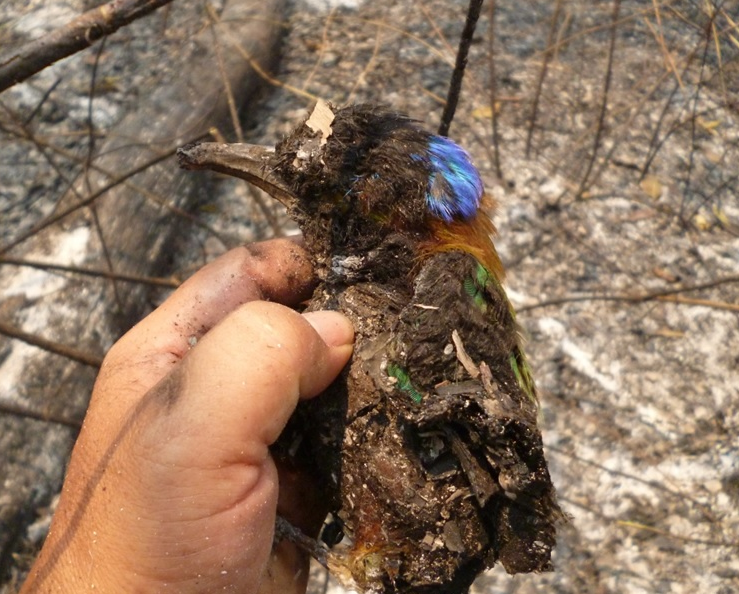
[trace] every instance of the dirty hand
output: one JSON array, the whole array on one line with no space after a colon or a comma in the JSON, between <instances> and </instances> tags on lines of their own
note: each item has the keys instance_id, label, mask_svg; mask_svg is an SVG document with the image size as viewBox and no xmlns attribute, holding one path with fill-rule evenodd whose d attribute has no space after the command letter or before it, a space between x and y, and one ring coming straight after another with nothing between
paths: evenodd
<instances>
[{"instance_id":1,"label":"dirty hand","mask_svg":"<svg viewBox=\"0 0 739 594\"><path fill-rule=\"evenodd\" d=\"M276 467L268 448L278 437L299 400L317 395L336 377L351 355L353 334L349 321L336 312L317 312L301 315L279 303L294 305L311 295L312 271L305 252L291 241L276 240L231 251L191 277L160 307L126 334L107 354L94 389L90 407L73 454L50 534L22 592L81 591L93 588L99 592L208 592L287 593L305 591L308 561L287 542L272 550L275 510L305 531L316 531L325 513L309 480Z\"/></svg>"}]
</instances>

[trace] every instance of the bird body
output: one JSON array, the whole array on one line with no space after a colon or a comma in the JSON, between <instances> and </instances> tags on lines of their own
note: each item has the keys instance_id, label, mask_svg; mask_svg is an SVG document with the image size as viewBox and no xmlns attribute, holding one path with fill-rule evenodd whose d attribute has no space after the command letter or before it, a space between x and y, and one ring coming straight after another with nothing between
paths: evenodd
<instances>
[{"instance_id":1,"label":"bird body","mask_svg":"<svg viewBox=\"0 0 739 594\"><path fill-rule=\"evenodd\" d=\"M493 205L468 154L449 139L428 133L417 122L386 108L360 104L335 111L324 105L272 150L258 153L252 148L185 148L186 166L210 168L245 177L280 199L301 228L320 282L307 309L336 309L349 316L355 327L356 340L353 360L322 397L301 404L277 446L282 455L319 476L334 516L341 524L351 544L336 547L327 554L329 568L361 590L375 592L466 592L478 573L500 561L510 573L549 570L556 520L561 516L551 483L537 425L538 402L514 312L503 290L503 268L491 238L495 230L485 210Z\"/></svg>"}]
</instances>

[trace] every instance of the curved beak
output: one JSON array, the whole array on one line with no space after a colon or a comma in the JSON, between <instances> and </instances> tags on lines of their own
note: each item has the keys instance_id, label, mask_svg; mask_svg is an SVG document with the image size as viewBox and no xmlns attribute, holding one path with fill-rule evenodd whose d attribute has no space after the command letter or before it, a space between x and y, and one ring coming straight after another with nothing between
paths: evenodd
<instances>
[{"instance_id":1,"label":"curved beak","mask_svg":"<svg viewBox=\"0 0 739 594\"><path fill-rule=\"evenodd\" d=\"M190 170L208 169L243 179L265 191L284 205L289 206L295 203L295 197L286 185L274 172L275 148L239 143L226 144L222 143L201 143L183 146L176 151L180 167Z\"/></svg>"}]
</instances>

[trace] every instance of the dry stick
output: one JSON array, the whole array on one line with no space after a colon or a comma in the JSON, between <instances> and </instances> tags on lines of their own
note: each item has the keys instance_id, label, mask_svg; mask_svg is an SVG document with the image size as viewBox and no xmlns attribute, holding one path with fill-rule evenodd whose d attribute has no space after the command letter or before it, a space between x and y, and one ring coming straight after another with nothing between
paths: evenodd
<instances>
[{"instance_id":1,"label":"dry stick","mask_svg":"<svg viewBox=\"0 0 739 594\"><path fill-rule=\"evenodd\" d=\"M102 41L97 49L91 75L90 86L88 97L87 127L88 135L87 152L84 167L84 185L87 193L91 192L90 174L95 146L95 127L93 117L93 105L99 61L105 46L107 37L103 37ZM103 231L100 221L97 208L95 203L91 203L88 207L90 212L94 229L100 243L103 258L109 271L114 273L114 266ZM119 311L124 309L123 302L116 281L111 279L110 283L114 299Z\"/></svg>"},{"instance_id":2,"label":"dry stick","mask_svg":"<svg viewBox=\"0 0 739 594\"><path fill-rule=\"evenodd\" d=\"M24 120L22 123L22 126L28 126L38 113L42 107L59 84L62 82L62 78L57 78L51 86L46 90L34 109L31 112Z\"/></svg>"},{"instance_id":3,"label":"dry stick","mask_svg":"<svg viewBox=\"0 0 739 594\"><path fill-rule=\"evenodd\" d=\"M416 35L401 27L393 25L385 21L358 17L337 15L332 18L337 21L344 21L350 23L363 23L368 25L375 26L397 33L402 36L417 43L422 47L429 51L429 55L437 57L441 62L447 64L451 67L454 67L454 62L446 52L431 44L428 40ZM445 104L445 100L438 97L423 87L419 86L417 90L432 97L441 105ZM472 82L473 84L477 83L474 71L470 71L466 73L468 81ZM442 44L446 50L448 44L442 35ZM429 18L429 23L435 30L437 27L433 23L431 18ZM518 101L517 97L505 100ZM482 88L478 83L475 88ZM425 9L423 13L429 13Z\"/></svg>"},{"instance_id":4,"label":"dry stick","mask_svg":"<svg viewBox=\"0 0 739 594\"><path fill-rule=\"evenodd\" d=\"M439 27L436 21L431 14L426 6L420 3L419 7L423 13L428 23L433 30L436 37L448 53L450 55L454 55L454 50Z\"/></svg>"},{"instance_id":5,"label":"dry stick","mask_svg":"<svg viewBox=\"0 0 739 594\"><path fill-rule=\"evenodd\" d=\"M700 512L704 519L711 523L715 523L717 519L709 505L693 497L688 493L654 481L643 478L640 476L605 466L600 463L590 459L556 446L557 445L547 446L550 450L586 466L594 467L614 476L620 476L632 481L643 484L677 498L689 500ZM605 519L613 519L601 512L593 511ZM729 546L736 546L736 544L732 544Z\"/></svg>"},{"instance_id":6,"label":"dry stick","mask_svg":"<svg viewBox=\"0 0 739 594\"><path fill-rule=\"evenodd\" d=\"M212 24L211 28L213 37L214 47L222 83L223 83L226 94L230 117L239 143L244 143L244 138L232 87L227 75L220 40L217 34L216 25L221 22L219 17L212 6L208 3L207 8L207 12ZM251 196L256 203L271 228L274 237L280 237L284 235L282 226L258 191L252 191Z\"/></svg>"},{"instance_id":7,"label":"dry stick","mask_svg":"<svg viewBox=\"0 0 739 594\"><path fill-rule=\"evenodd\" d=\"M678 126L672 126L661 139L660 133L668 112L672 104L674 98L681 86L676 81L670 94L667 98L663 107L652 135L651 136L649 146L646 153L646 158L641 168L638 182L642 182L648 173L652 163L664 144L678 128Z\"/></svg>"},{"instance_id":8,"label":"dry stick","mask_svg":"<svg viewBox=\"0 0 739 594\"><path fill-rule=\"evenodd\" d=\"M542 306L556 305L573 302L590 301L609 301L639 304L653 299L663 301L676 301L670 296L683 292L711 288L718 285L739 281L739 276L732 276L698 285L691 285L649 292L645 289L642 294L618 294L614 295L600 294L579 295L555 298L519 308L517 310L536 309ZM561 234L571 243L577 244L580 248L580 253L583 258L589 255L597 256L599 264L603 265L615 274L619 273L629 276L633 284L643 286L643 281L638 274L622 269L620 261L616 257L602 254L595 248L586 244L575 235L562 228L558 228L555 233ZM739 304L729 304L717 302L711 302L711 307L718 309L739 310Z\"/></svg>"},{"instance_id":9,"label":"dry stick","mask_svg":"<svg viewBox=\"0 0 739 594\"><path fill-rule=\"evenodd\" d=\"M632 481L646 485L652 488L663 492L670 496L689 501L697 512L698 511L704 520L712 524L720 523L720 519L712 509L710 504L695 497L685 490L678 489L668 485L667 483L661 483L627 472L604 466L603 464L556 446L550 446L549 449L586 466L597 468L605 472L614 476L620 476ZM608 516L601 514L601 517L608 519L615 519ZM736 547L738 543L732 543L728 546Z\"/></svg>"},{"instance_id":10,"label":"dry stick","mask_svg":"<svg viewBox=\"0 0 739 594\"><path fill-rule=\"evenodd\" d=\"M673 295L671 296L657 296L656 299L660 301L672 302L681 304L703 306L711 308L739 312L739 303L735 303L719 302L711 300L686 297L678 295Z\"/></svg>"},{"instance_id":11,"label":"dry stick","mask_svg":"<svg viewBox=\"0 0 739 594\"><path fill-rule=\"evenodd\" d=\"M611 160L613 155L621 145L620 139L623 137L625 132L631 129L633 123L645 102L647 97L652 97L654 93L659 87L657 84L632 111L631 115L626 123L622 128L623 132L615 137L608 152L606 154L601 165L593 178L598 179ZM671 101L681 84L679 76L676 72L670 69L660 79L659 84L666 77L671 74L676 77L677 83L669 97L657 123L657 131L661 127L663 118L665 117ZM655 145L655 135L650 140L650 149L647 151L654 149L654 153L648 160L649 164L654 159L664 143L680 126L678 125L672 128L666 133L665 138L660 141ZM691 52L685 61L685 66L682 73L686 75L696 52ZM645 178L646 173L642 172L639 179L639 183ZM614 120L616 113L612 114Z\"/></svg>"},{"instance_id":12,"label":"dry stick","mask_svg":"<svg viewBox=\"0 0 739 594\"><path fill-rule=\"evenodd\" d=\"M481 12L482 0L470 0L468 11L457 54L456 61L450 84L445 107L442 116L438 134L442 136L447 136L449 131L450 126L455 113L461 89L464 73L466 68L469 51L476 26L478 20Z\"/></svg>"},{"instance_id":13,"label":"dry stick","mask_svg":"<svg viewBox=\"0 0 739 594\"><path fill-rule=\"evenodd\" d=\"M427 7L420 3L419 7L424 14L427 21L432 28L435 36L439 41L445 51L438 53L456 57L456 53ZM480 94L484 93L484 88L476 79L474 71L466 71L467 80ZM432 93L417 83L421 91L430 96L442 107L446 104L446 100ZM487 150L487 141L481 141L481 143ZM404 35L412 39L413 37L404 32ZM449 62L445 58L443 61ZM453 67L453 62L449 64Z\"/></svg>"},{"instance_id":14,"label":"dry stick","mask_svg":"<svg viewBox=\"0 0 739 594\"><path fill-rule=\"evenodd\" d=\"M665 79L666 79L673 73L664 71L643 95L635 105L629 105L612 113L612 119L616 120L621 115L625 112L632 112L627 123L624 128L628 130L634 120L641 112L641 110L659 89ZM569 159L571 160L571 155L575 153L584 143L593 129L593 126L589 126L573 140L570 144L571 149L563 154L560 158L553 160L552 170L559 170L563 162Z\"/></svg>"},{"instance_id":15,"label":"dry stick","mask_svg":"<svg viewBox=\"0 0 739 594\"><path fill-rule=\"evenodd\" d=\"M116 280L116 281L129 282L167 288L176 288L180 286L181 282L171 278L152 277L126 274L122 273L116 273L105 270L85 268L75 266L65 265L0 255L0 265L6 264L8 265L28 267L47 271L58 271Z\"/></svg>"},{"instance_id":16,"label":"dry stick","mask_svg":"<svg viewBox=\"0 0 739 594\"><path fill-rule=\"evenodd\" d=\"M717 546L737 548L737 543L729 540L715 540L698 538L676 534L666 529L664 530L638 522L625 520L614 519L615 524L623 527L632 528L660 535L669 538L675 539L684 542L713 546Z\"/></svg>"},{"instance_id":17,"label":"dry stick","mask_svg":"<svg viewBox=\"0 0 739 594\"><path fill-rule=\"evenodd\" d=\"M19 138L32 142L52 167L60 178L66 182L72 192L80 199L83 199L76 190L71 182L56 164L46 153L46 148L67 159L81 163L80 157L68 150L51 143L48 138L37 136L24 126L20 131L6 127L0 121L0 129L14 135ZM123 185L134 190L143 196L169 210L175 215L188 221L192 224L203 229L213 236L219 239L224 245L228 245L228 241L216 230L209 225L192 214L178 207L171 204L164 198L129 180L124 180ZM117 175L93 162L89 166L96 171L112 179ZM215 135L216 130L211 130L210 134Z\"/></svg>"},{"instance_id":18,"label":"dry stick","mask_svg":"<svg viewBox=\"0 0 739 594\"><path fill-rule=\"evenodd\" d=\"M642 181L646 175L654 159L663 145L671 135L683 126L679 121L675 124L665 133L664 137L658 140L658 135L664 117L672 99L678 91L683 88L682 81L675 69L675 75L680 85L676 84L671 93L657 123L657 127L650 141L646 159L642 167L639 181ZM688 69L697 51L695 48L688 57L683 72L684 76ZM705 55L708 48L708 40L703 46L703 62L701 66L701 73L705 62ZM695 119L696 113L690 121L694 133ZM715 25L710 28L714 35L721 35L715 31ZM681 214L678 216L682 217L682 204L681 207Z\"/></svg>"},{"instance_id":19,"label":"dry stick","mask_svg":"<svg viewBox=\"0 0 739 594\"><path fill-rule=\"evenodd\" d=\"M698 102L706 68L708 55L709 43L708 35L711 33L707 27L706 32L706 36L699 74L698 81L696 85L693 101L692 116L690 119L691 126L690 135L690 148L687 169L684 181L679 214L680 221L685 221L684 211L686 204L686 199L691 195L691 180L695 165L695 151L691 148L697 146L696 130ZM690 220L698 209L697 207L694 212L686 219Z\"/></svg>"},{"instance_id":20,"label":"dry stick","mask_svg":"<svg viewBox=\"0 0 739 594\"><path fill-rule=\"evenodd\" d=\"M525 153L526 158L529 158L532 140L535 127L543 84L547 74L549 64L554 53L554 40L562 6L562 0L557 0L554 13L552 17L551 24L544 53L541 71L537 81L532 107L529 126L527 133Z\"/></svg>"},{"instance_id":21,"label":"dry stick","mask_svg":"<svg viewBox=\"0 0 739 594\"><path fill-rule=\"evenodd\" d=\"M208 3L206 6L206 11L211 22L211 32L213 40L213 44L222 84L224 85L231 122L234 127L235 134L238 142L243 144L244 140L243 132L238 114L238 109L235 101L231 83L226 74L226 69L223 57L223 53L216 27L220 20L212 4Z\"/></svg>"},{"instance_id":22,"label":"dry stick","mask_svg":"<svg viewBox=\"0 0 739 594\"><path fill-rule=\"evenodd\" d=\"M566 45L592 34L597 33L606 29L612 29L615 24L618 27L634 21L639 17L650 12L650 9L642 9L631 13L607 24L600 24L578 30L574 33L564 38L558 38L558 42L555 44L554 48L557 52ZM564 23L568 23L572 17L566 17Z\"/></svg>"},{"instance_id":23,"label":"dry stick","mask_svg":"<svg viewBox=\"0 0 739 594\"><path fill-rule=\"evenodd\" d=\"M66 175L47 153L46 149L69 160L82 163L80 157L68 150L51 143L48 138L36 135L23 125L19 130L10 128L0 123L0 129L21 139L32 142L60 178L65 181L69 189L80 201L82 197ZM216 230L196 216L168 202L164 198L129 180L123 180L124 186L133 190L170 211L175 215L188 221L192 224L203 229L216 238L224 245L228 246L229 242ZM113 172L98 165L94 161L89 165L92 169L112 179L117 176ZM216 130L211 130L210 134L215 135Z\"/></svg>"},{"instance_id":24,"label":"dry stick","mask_svg":"<svg viewBox=\"0 0 739 594\"><path fill-rule=\"evenodd\" d=\"M714 40L715 50L715 54L718 64L718 74L721 85L721 89L724 101L724 104L728 105L730 101L727 92L724 68L723 65L724 64L722 55L720 39L720 33L717 29L716 24L716 17L719 11L716 10L717 6L714 2L713 6L714 10L710 23L711 31ZM720 11L726 16L722 6Z\"/></svg>"},{"instance_id":25,"label":"dry stick","mask_svg":"<svg viewBox=\"0 0 739 594\"><path fill-rule=\"evenodd\" d=\"M554 61L559 59L559 53L563 48L566 42L563 36L568 29L573 19L571 11L566 11L564 18L561 25L558 30L552 56Z\"/></svg>"},{"instance_id":26,"label":"dry stick","mask_svg":"<svg viewBox=\"0 0 739 594\"><path fill-rule=\"evenodd\" d=\"M357 78L347 97L346 104L351 104L354 100L354 96L362 81L365 80L370 71L374 68L381 45L382 38L381 33L382 29L378 26L376 29L375 42L373 52L364 67L362 71Z\"/></svg>"},{"instance_id":27,"label":"dry stick","mask_svg":"<svg viewBox=\"0 0 739 594\"><path fill-rule=\"evenodd\" d=\"M613 301L633 303L641 303L656 300L705 306L733 311L739 311L739 304L718 302L708 300L687 298L679 295L681 293L711 288L725 284L739 283L739 275L733 275L704 283L661 290L641 294L631 295L626 294L620 295L580 295L549 299L534 304L517 307L517 311L522 312L549 306L582 301Z\"/></svg>"},{"instance_id":28,"label":"dry stick","mask_svg":"<svg viewBox=\"0 0 739 594\"><path fill-rule=\"evenodd\" d=\"M586 141L595 127L596 130L601 121L589 126L570 143L571 150L562 153L562 157L552 160L551 170L557 171L562 167L563 161L572 161L571 157ZM666 72L658 78L657 82L653 84L648 93L642 96L638 103L634 106L630 105L614 112L611 115L614 121L620 113L631 111L632 115L629 119L629 123L635 119L639 111L647 102L659 88L661 82L672 73ZM607 27L604 25L582 30L564 39L559 40L555 46L555 51L559 51L561 47L590 33L599 32ZM628 16L618 19L615 23L616 26L620 26L633 20L641 13L634 13ZM607 26L613 28L614 22ZM565 23L570 18L565 17ZM629 128L630 124L624 127Z\"/></svg>"},{"instance_id":29,"label":"dry stick","mask_svg":"<svg viewBox=\"0 0 739 594\"><path fill-rule=\"evenodd\" d=\"M175 147L145 163L123 174L107 184L80 202L57 213L49 217L29 230L21 234L13 240L0 248L0 254L4 254L14 247L25 241L42 230L61 220L67 216L92 203L109 190L133 176L162 161L174 155L177 149ZM206 136L202 135L193 141L195 141Z\"/></svg>"},{"instance_id":30,"label":"dry stick","mask_svg":"<svg viewBox=\"0 0 739 594\"><path fill-rule=\"evenodd\" d=\"M7 264L32 267L44 270L55 270L105 278L115 281L116 280L174 288L178 287L180 283L173 280L116 273L112 271L112 263L108 261L108 271L101 270L85 269L73 266L68 266L4 256L0 255L0 264ZM77 157L36 137L25 128L22 128L24 135L15 134L17 137L33 142L36 148L54 170L59 177L66 182L72 193L79 199L83 199L72 182L67 179L65 174L47 152L47 148L69 158ZM114 177L111 173L103 171L109 177ZM100 170L93 163L92 169ZM123 182L127 185L132 182ZM15 133L7 129L9 133ZM99 226L99 221L95 224ZM95 212L95 221L97 217Z\"/></svg>"},{"instance_id":31,"label":"dry stick","mask_svg":"<svg viewBox=\"0 0 739 594\"><path fill-rule=\"evenodd\" d=\"M652 33L662 53L666 68L673 72L681 88L684 88L682 79L677 71L677 67L674 59L668 48L664 35L664 30L658 0L653 0L654 13L657 24L659 30L655 29L650 20L645 15L644 22Z\"/></svg>"},{"instance_id":32,"label":"dry stick","mask_svg":"<svg viewBox=\"0 0 739 594\"><path fill-rule=\"evenodd\" d=\"M64 193L69 191L75 195L79 199L83 199L75 187L74 182L67 177L66 173L54 160L47 150L48 146L36 142L36 138L32 136L15 136L29 140L33 143L36 149L54 171L58 178L62 180L66 187ZM24 128L24 133L28 130Z\"/></svg>"},{"instance_id":33,"label":"dry stick","mask_svg":"<svg viewBox=\"0 0 739 594\"><path fill-rule=\"evenodd\" d=\"M427 89L420 83L415 83L414 91L415 90L425 95L430 98L442 107L445 103L445 99L439 95Z\"/></svg>"},{"instance_id":34,"label":"dry stick","mask_svg":"<svg viewBox=\"0 0 739 594\"><path fill-rule=\"evenodd\" d=\"M52 413L47 413L31 409L18 403L8 402L0 402L0 413L5 414L10 414L26 418L36 419L36 420L64 425L77 430L81 428L83 420L70 418Z\"/></svg>"},{"instance_id":35,"label":"dry stick","mask_svg":"<svg viewBox=\"0 0 739 594\"><path fill-rule=\"evenodd\" d=\"M283 88L294 95L303 97L315 102L319 97L311 93L298 88L282 81L268 73L251 55L241 44L239 40L230 35L227 35L232 44L234 49L244 58L259 76L266 82L274 87Z\"/></svg>"},{"instance_id":36,"label":"dry stick","mask_svg":"<svg viewBox=\"0 0 739 594\"><path fill-rule=\"evenodd\" d=\"M29 42L0 56L0 92L26 79L59 60L88 47L103 36L110 34L133 21L150 13L173 0L114 0L82 14L63 26L39 38Z\"/></svg>"},{"instance_id":37,"label":"dry stick","mask_svg":"<svg viewBox=\"0 0 739 594\"><path fill-rule=\"evenodd\" d=\"M495 16L497 5L496 0L491 0L489 11L489 57L490 97L493 152L493 160L497 177L501 179L503 178L500 155L500 143L498 125L498 117L496 112L497 92L497 82L495 64Z\"/></svg>"},{"instance_id":38,"label":"dry stick","mask_svg":"<svg viewBox=\"0 0 739 594\"><path fill-rule=\"evenodd\" d=\"M342 21L364 23L368 25L378 26L397 33L405 37L414 41L429 51L429 56L436 56L441 61L453 68L454 65L450 58L442 51L429 42L428 40L398 26L395 26L385 21L374 19L338 15L333 20Z\"/></svg>"},{"instance_id":39,"label":"dry stick","mask_svg":"<svg viewBox=\"0 0 739 594\"><path fill-rule=\"evenodd\" d=\"M673 71L669 70L660 75L638 102L636 105L630 105L626 108L613 112L611 115L614 120L624 111L631 111L631 114L627 121L621 128L625 131L630 130L634 121L648 101L653 98L665 79L674 74ZM670 130L662 141L655 147L656 138L654 135L650 143L650 149L654 147L653 153L649 159L649 163L656 156L664 141L681 126L677 125ZM620 137L616 137L611 148L604 159L604 163L594 177L598 178L602 170L609 161L612 155L620 145L619 139L625 133L622 133ZM697 53L697 49L695 47L684 60L683 76L685 75ZM574 147L580 146L590 129L590 128L578 137L573 143ZM561 165L562 158L552 166L556 171ZM658 123L657 128L661 127L661 118L665 116L664 110ZM646 174L646 169L638 180L641 181ZM676 86L672 93L673 95L680 88ZM668 103L665 107L669 107L669 98ZM623 18L620 22L624 22ZM672 215L676 214L671 212Z\"/></svg>"},{"instance_id":40,"label":"dry stick","mask_svg":"<svg viewBox=\"0 0 739 594\"><path fill-rule=\"evenodd\" d=\"M95 356L66 345L31 334L4 322L0 320L0 334L20 340L26 343L56 354L63 356L88 366L99 368L103 361L102 357Z\"/></svg>"},{"instance_id":41,"label":"dry stick","mask_svg":"<svg viewBox=\"0 0 739 594\"><path fill-rule=\"evenodd\" d=\"M621 0L614 0L613 5L612 23L606 74L601 105L591 158L590 159L578 190L576 196L581 197L587 189L590 174L595 163L601 139L604 129L605 117L607 112L609 91L613 72L613 62L615 51L617 32L617 22L618 22Z\"/></svg>"},{"instance_id":42,"label":"dry stick","mask_svg":"<svg viewBox=\"0 0 739 594\"><path fill-rule=\"evenodd\" d=\"M323 60L329 44L328 33L333 21L337 8L335 5L330 11L324 22L320 44L317 55L310 72L303 82L302 89L303 91L307 90L320 66L324 63Z\"/></svg>"}]
</instances>

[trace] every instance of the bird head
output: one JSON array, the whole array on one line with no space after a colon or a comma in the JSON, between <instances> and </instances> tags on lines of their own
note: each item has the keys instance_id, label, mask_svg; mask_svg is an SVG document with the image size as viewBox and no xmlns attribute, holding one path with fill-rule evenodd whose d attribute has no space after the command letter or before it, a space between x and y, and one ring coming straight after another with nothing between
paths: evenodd
<instances>
[{"instance_id":1,"label":"bird head","mask_svg":"<svg viewBox=\"0 0 739 594\"><path fill-rule=\"evenodd\" d=\"M179 152L181 165L191 169L208 168L240 177L263 189L284 204L307 238L327 253L360 251L374 248L390 235L400 234L421 241L428 240L434 225L464 222L475 217L483 195L483 183L467 152L447 138L430 133L415 121L388 108L364 104L335 110L320 100L311 115L273 148L248 145L207 143L183 147Z\"/></svg>"}]
</instances>

